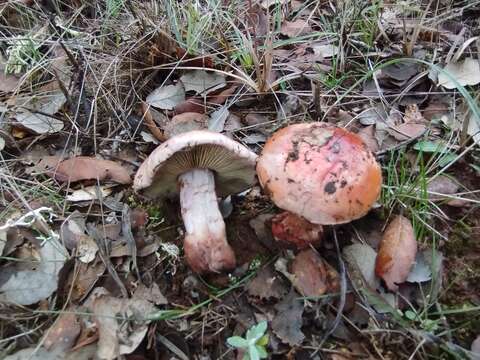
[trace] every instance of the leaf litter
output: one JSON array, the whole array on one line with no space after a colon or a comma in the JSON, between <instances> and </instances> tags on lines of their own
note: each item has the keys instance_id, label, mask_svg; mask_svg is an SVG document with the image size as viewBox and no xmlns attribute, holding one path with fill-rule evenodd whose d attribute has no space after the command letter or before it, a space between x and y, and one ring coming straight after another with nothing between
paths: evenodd
<instances>
[{"instance_id":1,"label":"leaf litter","mask_svg":"<svg viewBox=\"0 0 480 360\"><path fill-rule=\"evenodd\" d=\"M39 67L27 58L18 77L2 72L0 136L3 141L1 213L12 219L7 231L0 229L1 279L43 267L43 258L49 257L45 230L28 230L32 223L20 215L48 203L60 216L49 223L65 253L53 270L42 294L30 289L37 301L20 310L2 333L6 338L31 329L24 319L34 317L42 328L15 341L6 358L87 358L98 352L105 359L124 352L131 359L155 357L153 340L173 350L175 336L182 339L177 356L205 358L225 354L226 339L234 327L248 330L248 326L265 320L273 331L266 349L273 358L307 358L319 349L320 357L344 358L367 357L372 342L379 354L413 352L419 343L409 337L405 346L403 334L429 336L429 340L418 348L418 354L442 344L444 330L464 347L474 340L457 336L470 330L450 330L451 313L439 322L429 303L434 301L444 308L443 277L450 279L456 294L447 301L454 307L457 296L477 292L454 287L471 286L469 282L452 280L451 261L459 256L451 240L458 238L456 221L462 219L462 239L475 238L475 207L461 202L475 204L475 144L479 140L478 118L459 105L462 84L472 93L476 90L476 44L467 20L471 10L456 12L452 4L452 21L440 21L436 30L429 27L432 12L417 4L407 10L382 6L364 8L349 29L349 12L355 13L357 6L343 7L334 2L314 4L295 0L237 4L220 8L224 17L215 17L208 4L173 11L167 18L185 25L179 33L160 23L153 38L137 38L162 10L134 2L111 13L108 22L90 21L88 9L70 23L68 10L60 8L55 24L65 33L53 42L48 27L42 26L42 41L33 40L32 49L43 59ZM199 278L191 273L182 258L183 229L179 221L178 204L170 199L146 200L131 192L132 173L156 146L174 135L198 128L221 132L259 152L272 133L288 124L323 119L355 131L383 164L385 195L364 219L371 228L358 230L359 221L337 227L341 253L347 264L347 274L342 274L332 240L332 227L325 226L324 240L302 252L280 248L272 238L271 219L279 211L258 187L219 201L227 224L228 240L241 260L231 273ZM418 176L418 161L429 161L426 190L414 186L406 197L399 195L395 176L404 172L394 158L398 153L408 158L408 179ZM430 207L418 213L443 237L436 243L447 255L428 247L432 234L421 232L410 197L424 201ZM343 307L343 317L370 333L360 341L340 321L328 342L328 352L320 336ZM5 29L6 43L17 37L23 15L7 3L3 21L16 24ZM265 68L279 80L274 92L252 93L252 82L263 82ZM26 1L20 6L33 22L44 12L44 5ZM415 62L399 60L407 56L441 65L456 81ZM123 204L145 211L131 218L131 230L124 233ZM61 314L55 323L42 321L49 315L31 310L53 309ZM397 220L399 213L414 219L418 240L405 220ZM416 14L425 13L426 21L416 37ZM392 62L359 81L360 87L353 86L365 73L386 61ZM405 314L406 301L409 308L428 319L424 322ZM160 306L155 323L141 320L155 310L152 305ZM381 340L371 327L392 329ZM346 276L353 288L340 289L339 282ZM376 30L358 29L358 18ZM234 313L249 313L250 322L246 323ZM51 325L49 335L42 343L39 336ZM345 22L346 39L335 19ZM101 41L94 36L105 31L110 35ZM230 7L241 11L229 20ZM209 37L196 28L200 20ZM339 37L324 34L324 25ZM387 225L379 247L376 233L380 234ZM36 153L36 159L23 159L27 153ZM127 21L138 13L140 22ZM442 19L443 6L434 14ZM96 228L95 238L85 229ZM436 176L436 164L445 168ZM190 289L185 284L193 281L198 285ZM93 310L95 318L82 314ZM278 258L274 268L268 261ZM476 246L469 246L473 258ZM291 283L294 289L286 296Z\"/></svg>"}]
</instances>

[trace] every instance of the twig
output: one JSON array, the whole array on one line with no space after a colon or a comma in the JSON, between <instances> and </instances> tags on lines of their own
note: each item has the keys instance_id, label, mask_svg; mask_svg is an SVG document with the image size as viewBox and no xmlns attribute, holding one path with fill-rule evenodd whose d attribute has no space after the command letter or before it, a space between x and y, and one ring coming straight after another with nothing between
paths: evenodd
<instances>
[{"instance_id":1,"label":"twig","mask_svg":"<svg viewBox=\"0 0 480 360\"><path fill-rule=\"evenodd\" d=\"M112 277L117 284L124 298L128 298L128 292L125 286L121 280L110 259L106 247L106 239L99 232L96 227L92 224L87 224L87 231L88 235L92 237L98 245L100 257Z\"/></svg>"},{"instance_id":2,"label":"twig","mask_svg":"<svg viewBox=\"0 0 480 360\"><path fill-rule=\"evenodd\" d=\"M345 265L341 255L336 230L334 227L333 233L340 271L340 300L335 319L331 327L325 334L321 340L318 346L316 351L312 354L312 358L322 347L325 342L333 333L335 331L341 320L346 300L346 289L347 289Z\"/></svg>"},{"instance_id":3,"label":"twig","mask_svg":"<svg viewBox=\"0 0 480 360\"><path fill-rule=\"evenodd\" d=\"M133 264L133 268L136 274L138 279L140 280L142 279L138 268L137 259L137 250L136 243L131 230L131 212L129 206L125 203L123 207L122 214L122 233L126 240L131 254Z\"/></svg>"}]
</instances>

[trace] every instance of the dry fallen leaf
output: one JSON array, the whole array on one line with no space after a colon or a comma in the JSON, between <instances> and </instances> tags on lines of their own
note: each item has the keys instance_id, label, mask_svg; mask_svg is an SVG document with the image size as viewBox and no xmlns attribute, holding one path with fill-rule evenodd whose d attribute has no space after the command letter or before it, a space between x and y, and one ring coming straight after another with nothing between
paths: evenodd
<instances>
[{"instance_id":1,"label":"dry fallen leaf","mask_svg":"<svg viewBox=\"0 0 480 360\"><path fill-rule=\"evenodd\" d=\"M474 354L480 358L480 335L478 336L477 336L475 340L472 342L471 346L471 350Z\"/></svg>"},{"instance_id":2,"label":"dry fallen leaf","mask_svg":"<svg viewBox=\"0 0 480 360\"><path fill-rule=\"evenodd\" d=\"M287 291L287 287L282 279L274 270L271 266L266 266L260 270L257 274L254 279L251 280L247 287L247 290L250 296L257 297L263 300L267 300L272 298L279 299L286 295Z\"/></svg>"},{"instance_id":3,"label":"dry fallen leaf","mask_svg":"<svg viewBox=\"0 0 480 360\"><path fill-rule=\"evenodd\" d=\"M298 19L294 21L285 21L282 25L280 30L281 34L287 36L291 38L305 34L309 34L312 30L310 26L306 20L300 19Z\"/></svg>"},{"instance_id":4,"label":"dry fallen leaf","mask_svg":"<svg viewBox=\"0 0 480 360\"><path fill-rule=\"evenodd\" d=\"M293 276L292 280L294 286L303 296L310 297L314 297L323 295L326 293L331 293L339 290L339 276L335 269L334 269L327 263L312 249L308 249L297 254L291 265L291 272Z\"/></svg>"},{"instance_id":5,"label":"dry fallen leaf","mask_svg":"<svg viewBox=\"0 0 480 360\"><path fill-rule=\"evenodd\" d=\"M375 127L374 125L370 125L365 127L361 129L360 130L357 134L363 141L372 153L376 153L379 149L380 148L377 140L375 135L376 135Z\"/></svg>"},{"instance_id":6,"label":"dry fallen leaf","mask_svg":"<svg viewBox=\"0 0 480 360\"><path fill-rule=\"evenodd\" d=\"M101 295L93 301L92 307L99 332L99 336L97 356L101 359L105 359L112 360L123 354L129 354L135 350L142 341L148 329L148 321L143 321L144 316L152 312L155 308L152 304L143 299L121 299L106 295ZM132 322L123 320L134 317L137 321Z\"/></svg>"},{"instance_id":7,"label":"dry fallen leaf","mask_svg":"<svg viewBox=\"0 0 480 360\"><path fill-rule=\"evenodd\" d=\"M65 200L72 202L77 202L97 200L101 197L102 199L108 196L112 193L112 186L88 186L83 188L75 190L70 194L66 195Z\"/></svg>"},{"instance_id":8,"label":"dry fallen leaf","mask_svg":"<svg viewBox=\"0 0 480 360\"><path fill-rule=\"evenodd\" d=\"M318 56L323 59L324 58L330 58L338 54L339 50L338 47L332 44L313 43L309 46L313 49L315 55Z\"/></svg>"},{"instance_id":9,"label":"dry fallen leaf","mask_svg":"<svg viewBox=\"0 0 480 360\"><path fill-rule=\"evenodd\" d=\"M425 132L427 128L424 124L412 123L405 123L399 125L393 126L387 129L388 133L392 136L397 140L402 141L413 139L420 137Z\"/></svg>"},{"instance_id":10,"label":"dry fallen leaf","mask_svg":"<svg viewBox=\"0 0 480 360\"><path fill-rule=\"evenodd\" d=\"M445 71L457 81L459 85L463 86L472 85L472 86L480 83L480 61L476 59L472 58L467 58L460 62L453 62L446 65L443 70ZM451 80L449 76L442 71L438 75L438 85L444 87L448 89L452 89L457 88L457 84Z\"/></svg>"},{"instance_id":11,"label":"dry fallen leaf","mask_svg":"<svg viewBox=\"0 0 480 360\"><path fill-rule=\"evenodd\" d=\"M6 74L5 69L5 65L6 61L3 58L3 56L0 56L0 92L11 92L15 90L19 84L22 77L11 74Z\"/></svg>"},{"instance_id":12,"label":"dry fallen leaf","mask_svg":"<svg viewBox=\"0 0 480 360\"><path fill-rule=\"evenodd\" d=\"M468 135L472 136L473 141L479 146L480 146L480 118L478 118L473 114L469 117L469 121L467 131Z\"/></svg>"},{"instance_id":13,"label":"dry fallen leaf","mask_svg":"<svg viewBox=\"0 0 480 360\"><path fill-rule=\"evenodd\" d=\"M81 331L81 325L78 320L77 316L74 312L75 308L69 308L65 313L61 313L55 322L49 330L44 340L43 346L48 350L55 349L59 349L66 351L72 348Z\"/></svg>"},{"instance_id":14,"label":"dry fallen leaf","mask_svg":"<svg viewBox=\"0 0 480 360\"><path fill-rule=\"evenodd\" d=\"M56 169L55 176L56 179L61 182L74 182L86 180L110 180L122 184L129 184L131 181L130 175L127 170L117 163L109 160L98 159L93 157L79 156L61 162Z\"/></svg>"},{"instance_id":15,"label":"dry fallen leaf","mask_svg":"<svg viewBox=\"0 0 480 360\"><path fill-rule=\"evenodd\" d=\"M185 100L185 90L181 82L176 83L178 84L163 86L155 89L152 93L148 95L145 102L151 106L166 110L172 110L176 106L181 103Z\"/></svg>"},{"instance_id":16,"label":"dry fallen leaf","mask_svg":"<svg viewBox=\"0 0 480 360\"><path fill-rule=\"evenodd\" d=\"M289 0L261 0L260 4L264 9L268 10L271 6L276 5L282 5L287 4L291 1Z\"/></svg>"},{"instance_id":17,"label":"dry fallen leaf","mask_svg":"<svg viewBox=\"0 0 480 360\"><path fill-rule=\"evenodd\" d=\"M292 290L280 303L275 306L277 314L272 322L272 329L281 341L292 346L300 345L303 341L305 337L301 330L302 324L302 316L304 308L303 301L297 299L297 294Z\"/></svg>"},{"instance_id":18,"label":"dry fallen leaf","mask_svg":"<svg viewBox=\"0 0 480 360\"><path fill-rule=\"evenodd\" d=\"M178 134L190 131L197 130L206 129L208 125L209 117L204 114L193 112L186 112L181 114L175 115L165 126L163 130L166 137L169 138Z\"/></svg>"},{"instance_id":19,"label":"dry fallen leaf","mask_svg":"<svg viewBox=\"0 0 480 360\"><path fill-rule=\"evenodd\" d=\"M346 261L351 272L359 271L364 280L372 289L376 289L379 285L379 280L375 274L375 263L377 254L373 248L366 244L355 244L344 247L343 251L343 255Z\"/></svg>"},{"instance_id":20,"label":"dry fallen leaf","mask_svg":"<svg viewBox=\"0 0 480 360\"><path fill-rule=\"evenodd\" d=\"M375 271L377 276L383 279L390 290L394 291L398 291L398 284L405 282L414 263L417 251L417 243L415 237L415 233L410 220L401 215L397 215L390 223L386 229L381 240L376 261Z\"/></svg>"},{"instance_id":21,"label":"dry fallen leaf","mask_svg":"<svg viewBox=\"0 0 480 360\"><path fill-rule=\"evenodd\" d=\"M211 112L210 119L208 122L208 130L216 132L220 132L224 131L225 123L230 113L226 106L222 106L217 110L212 113Z\"/></svg>"},{"instance_id":22,"label":"dry fallen leaf","mask_svg":"<svg viewBox=\"0 0 480 360\"><path fill-rule=\"evenodd\" d=\"M142 299L147 301L156 305L168 305L168 301L166 297L162 294L159 287L157 283L153 283L149 288L143 284L138 285L131 299Z\"/></svg>"},{"instance_id":23,"label":"dry fallen leaf","mask_svg":"<svg viewBox=\"0 0 480 360\"><path fill-rule=\"evenodd\" d=\"M66 250L59 242L52 238L50 238L42 244L34 244L39 258L29 262L26 260L20 261L12 266L4 267L0 273L0 301L6 301L16 303L22 305L30 305L45 299L51 295L57 290L58 282L58 275L66 260ZM24 265L28 265L27 269Z\"/></svg>"},{"instance_id":24,"label":"dry fallen leaf","mask_svg":"<svg viewBox=\"0 0 480 360\"><path fill-rule=\"evenodd\" d=\"M210 72L203 70L193 70L187 72L180 77L180 81L184 84L185 91L193 91L197 94L201 94L205 95L226 86L225 76L222 74L214 71Z\"/></svg>"},{"instance_id":25,"label":"dry fallen leaf","mask_svg":"<svg viewBox=\"0 0 480 360\"><path fill-rule=\"evenodd\" d=\"M458 192L460 188L459 182L451 176L443 175L437 176L432 180L428 182L427 189L429 200L434 201L445 199L446 197L441 195L450 195L454 194Z\"/></svg>"},{"instance_id":26,"label":"dry fallen leaf","mask_svg":"<svg viewBox=\"0 0 480 360\"><path fill-rule=\"evenodd\" d=\"M63 130L64 122L52 116L61 109L67 100L65 96L61 90L56 90L51 92L37 96L28 97L27 101L22 103L22 108L19 109L14 116L16 120L21 126L38 134L53 133Z\"/></svg>"},{"instance_id":27,"label":"dry fallen leaf","mask_svg":"<svg viewBox=\"0 0 480 360\"><path fill-rule=\"evenodd\" d=\"M271 220L272 227L271 228L273 237L278 243L280 245L295 249L304 249L313 246L318 246L321 242L323 235L323 228L321 225L313 224L301 217L291 212L286 211L274 216Z\"/></svg>"}]
</instances>

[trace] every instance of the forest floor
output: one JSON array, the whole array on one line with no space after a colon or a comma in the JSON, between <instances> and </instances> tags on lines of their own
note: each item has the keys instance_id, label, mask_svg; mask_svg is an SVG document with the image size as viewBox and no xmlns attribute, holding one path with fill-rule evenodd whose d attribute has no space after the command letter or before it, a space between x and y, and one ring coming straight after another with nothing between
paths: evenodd
<instances>
[{"instance_id":1,"label":"forest floor","mask_svg":"<svg viewBox=\"0 0 480 360\"><path fill-rule=\"evenodd\" d=\"M0 359L253 359L480 359L480 1L428 0L419 1L381 0L158 0L6 0L0 3ZM220 200L220 206L237 263L235 270L203 275L192 272L183 253L184 229L178 197L154 201L133 191L132 182L139 166L157 146L181 132L203 128L226 135L259 155L272 133L291 124L324 122L358 134L381 165L383 181L380 197L366 216L346 224L324 227L321 241L304 250L282 248L271 234L271 223L280 212L257 181L245 191ZM377 255L388 252L391 268L379 270ZM309 280L316 286L312 292L304 287Z\"/></svg>"}]
</instances>

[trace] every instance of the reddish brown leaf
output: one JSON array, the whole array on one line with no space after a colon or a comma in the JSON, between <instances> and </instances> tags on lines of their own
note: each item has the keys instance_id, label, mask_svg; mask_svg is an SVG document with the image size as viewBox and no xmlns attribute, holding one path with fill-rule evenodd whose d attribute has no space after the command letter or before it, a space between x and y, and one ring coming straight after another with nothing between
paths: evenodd
<instances>
[{"instance_id":1,"label":"reddish brown leaf","mask_svg":"<svg viewBox=\"0 0 480 360\"><path fill-rule=\"evenodd\" d=\"M323 227L320 225L312 224L305 219L288 211L286 211L276 215L272 219L272 234L275 240L289 248L300 249L304 249L310 246L311 243L314 246L318 245L321 241L323 233Z\"/></svg>"},{"instance_id":2,"label":"reddish brown leaf","mask_svg":"<svg viewBox=\"0 0 480 360\"><path fill-rule=\"evenodd\" d=\"M79 156L77 157L62 161L58 166L55 173L55 178L61 182L75 182L85 180L110 180L122 184L129 184L131 181L130 175L125 168L115 162L107 160L99 159L92 157Z\"/></svg>"},{"instance_id":3,"label":"reddish brown leaf","mask_svg":"<svg viewBox=\"0 0 480 360\"><path fill-rule=\"evenodd\" d=\"M235 84L221 91L217 94L211 94L207 96L205 101L203 97L199 96L194 96L190 97L176 106L173 111L174 114L177 115L188 112L204 114L205 113L212 108L212 105L222 105L236 90L238 86Z\"/></svg>"},{"instance_id":4,"label":"reddish brown leaf","mask_svg":"<svg viewBox=\"0 0 480 360\"><path fill-rule=\"evenodd\" d=\"M230 96L235 92L238 86L237 85L233 85L229 87L228 87L212 97L209 101L209 102L217 105L221 105L225 103L225 102L228 98Z\"/></svg>"},{"instance_id":5,"label":"reddish brown leaf","mask_svg":"<svg viewBox=\"0 0 480 360\"><path fill-rule=\"evenodd\" d=\"M209 109L207 109L203 100L200 96L194 96L187 99L174 107L174 114L177 114L176 115L188 112L199 113L204 113Z\"/></svg>"},{"instance_id":6,"label":"reddish brown leaf","mask_svg":"<svg viewBox=\"0 0 480 360\"><path fill-rule=\"evenodd\" d=\"M48 350L54 348L63 350L63 351L71 349L79 335L81 331L81 326L75 313L71 312L74 309L70 309L69 312L62 313L49 331L44 341L44 347Z\"/></svg>"},{"instance_id":7,"label":"reddish brown leaf","mask_svg":"<svg viewBox=\"0 0 480 360\"><path fill-rule=\"evenodd\" d=\"M196 67L209 68L214 68L213 59L209 56L196 55L188 54L185 49L180 47L176 47L176 54L178 59L182 61L182 66Z\"/></svg>"},{"instance_id":8,"label":"reddish brown leaf","mask_svg":"<svg viewBox=\"0 0 480 360\"><path fill-rule=\"evenodd\" d=\"M335 292L339 290L339 276L335 269L334 269L319 256L315 251L309 249L301 252L296 256L291 266L291 271L294 276L293 281L294 287L304 296L320 296L326 293Z\"/></svg>"},{"instance_id":9,"label":"reddish brown leaf","mask_svg":"<svg viewBox=\"0 0 480 360\"><path fill-rule=\"evenodd\" d=\"M417 244L413 227L410 220L398 214L387 227L383 235L376 260L376 266L375 271L377 275L384 280L388 288L393 291L398 291L398 284L405 282L414 263L417 251Z\"/></svg>"},{"instance_id":10,"label":"reddish brown leaf","mask_svg":"<svg viewBox=\"0 0 480 360\"><path fill-rule=\"evenodd\" d=\"M145 123L147 127L155 138L160 141L162 142L166 140L167 139L163 132L159 129L155 122L150 109L150 106L146 103L142 101L141 106L141 107L143 114Z\"/></svg>"}]
</instances>

